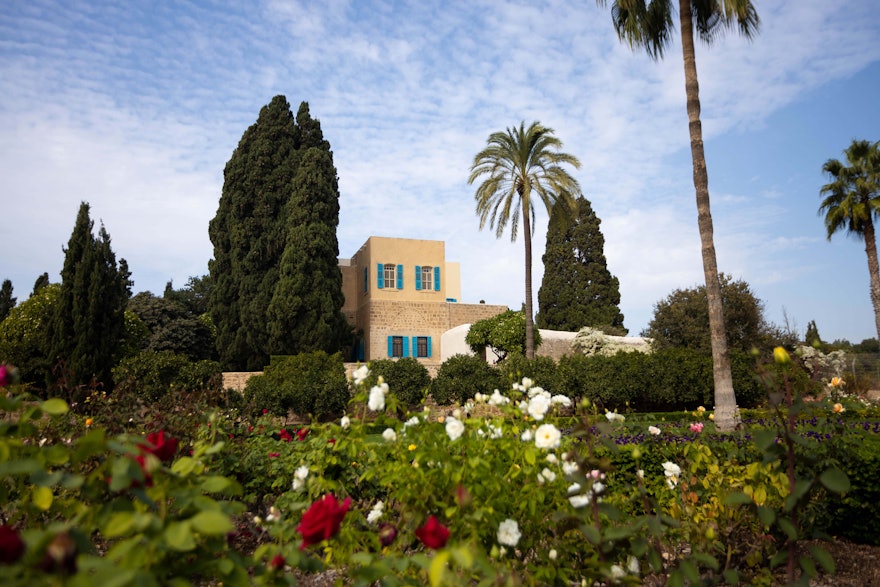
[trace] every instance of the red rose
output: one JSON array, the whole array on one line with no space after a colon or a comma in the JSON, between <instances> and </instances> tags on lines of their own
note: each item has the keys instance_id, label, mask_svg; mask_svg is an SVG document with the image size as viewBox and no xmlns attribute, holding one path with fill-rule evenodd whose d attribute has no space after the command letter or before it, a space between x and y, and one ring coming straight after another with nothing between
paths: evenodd
<instances>
[{"instance_id":1,"label":"red rose","mask_svg":"<svg viewBox=\"0 0 880 587\"><path fill-rule=\"evenodd\" d=\"M153 481L151 473L149 469L146 457L143 453L134 457L134 458L139 465L142 471L144 478L143 484L147 487L153 487ZM132 481L131 487L136 487L141 484L137 481Z\"/></svg>"},{"instance_id":2,"label":"red rose","mask_svg":"<svg viewBox=\"0 0 880 587\"><path fill-rule=\"evenodd\" d=\"M280 453L276 452L270 452L269 455L270 458L276 458L280 456Z\"/></svg>"},{"instance_id":3,"label":"red rose","mask_svg":"<svg viewBox=\"0 0 880 587\"><path fill-rule=\"evenodd\" d=\"M6 365L0 365L0 387L5 387L9 385L11 381Z\"/></svg>"},{"instance_id":4,"label":"red rose","mask_svg":"<svg viewBox=\"0 0 880 587\"><path fill-rule=\"evenodd\" d=\"M300 523L295 530L303 536L303 540L300 546L301 550L309 546L330 538L338 532L342 521L349 508L351 501L350 496L341 503L338 502L334 495L328 494L314 503L303 515Z\"/></svg>"},{"instance_id":5,"label":"red rose","mask_svg":"<svg viewBox=\"0 0 880 587\"><path fill-rule=\"evenodd\" d=\"M25 545L18 532L10 526L3 524L0 528L0 564L13 564L19 560L24 553Z\"/></svg>"},{"instance_id":6,"label":"red rose","mask_svg":"<svg viewBox=\"0 0 880 587\"><path fill-rule=\"evenodd\" d=\"M169 437L166 439L164 429L158 432L150 433L147 437L147 444L142 443L138 446L144 451L153 454L162 462L172 460L178 448L179 443L177 439Z\"/></svg>"},{"instance_id":7,"label":"red rose","mask_svg":"<svg viewBox=\"0 0 880 587\"><path fill-rule=\"evenodd\" d=\"M284 557L280 554L276 554L270 562L269 565L270 569L275 570L283 569L286 563Z\"/></svg>"},{"instance_id":8,"label":"red rose","mask_svg":"<svg viewBox=\"0 0 880 587\"><path fill-rule=\"evenodd\" d=\"M393 525L384 523L379 526L378 533L381 545L383 546L389 546L395 539L397 535L397 528Z\"/></svg>"},{"instance_id":9,"label":"red rose","mask_svg":"<svg viewBox=\"0 0 880 587\"><path fill-rule=\"evenodd\" d=\"M285 441L286 442L291 442L293 438L291 433L286 429L282 429L279 431L279 435L280 439Z\"/></svg>"},{"instance_id":10,"label":"red rose","mask_svg":"<svg viewBox=\"0 0 880 587\"><path fill-rule=\"evenodd\" d=\"M414 532L424 545L430 548L435 549L443 548L446 544L450 534L449 530L438 521L432 514L423 526L418 529Z\"/></svg>"},{"instance_id":11,"label":"red rose","mask_svg":"<svg viewBox=\"0 0 880 587\"><path fill-rule=\"evenodd\" d=\"M309 429L305 428L296 431L297 436L299 441L303 441L309 433Z\"/></svg>"}]
</instances>

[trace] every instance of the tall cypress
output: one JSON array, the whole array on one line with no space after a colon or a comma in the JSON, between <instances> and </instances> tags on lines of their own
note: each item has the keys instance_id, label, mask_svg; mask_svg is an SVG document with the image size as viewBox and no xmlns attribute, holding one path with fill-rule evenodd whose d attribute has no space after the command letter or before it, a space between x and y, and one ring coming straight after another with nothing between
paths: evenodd
<instances>
[{"instance_id":1,"label":"tall cypress","mask_svg":"<svg viewBox=\"0 0 880 587\"><path fill-rule=\"evenodd\" d=\"M13 286L11 280L5 278L0 289L0 323L7 316L16 303L16 299L13 295Z\"/></svg>"},{"instance_id":2,"label":"tall cypress","mask_svg":"<svg viewBox=\"0 0 880 587\"><path fill-rule=\"evenodd\" d=\"M334 312L341 316L341 301L335 309L319 304L320 292L304 292L301 284L310 277L298 273L315 270L301 265L294 259L302 253L290 249L310 250L313 258L327 260L331 254L333 268L323 267L325 278L321 285L328 288L338 273L336 230L338 222L338 191L329 143L323 138L319 121L311 118L307 103L301 103L295 121L285 96L276 96L268 105L263 107L255 124L248 128L225 168L223 191L217 213L208 227L215 257L208 263L213 286L210 301L210 312L217 330L217 345L221 363L225 369L260 370L266 365L271 354L292 354L305 347L314 348L315 342L302 344L294 340L293 332L301 332L300 323L316 324L335 321ZM309 330L309 335L322 337L321 348L332 352L339 349L335 328ZM316 213L322 226L314 226L306 239L290 236L294 228L302 229ZM307 154L311 148L323 153L322 157ZM341 276L336 284L341 299ZM313 175L321 176L320 180L306 180ZM297 189L305 193L296 196Z\"/></svg>"},{"instance_id":3,"label":"tall cypress","mask_svg":"<svg viewBox=\"0 0 880 587\"><path fill-rule=\"evenodd\" d=\"M618 306L620 302L619 281L608 271L604 251L604 237L599 229L601 221L596 215L587 199L580 196L577 200L578 214L574 219L564 207L555 206L551 214L545 252L542 258L544 263L544 275L538 295L539 311L536 317L536 324L541 328L573 332L587 326L604 329L608 334L627 334L623 325L624 317Z\"/></svg>"},{"instance_id":4,"label":"tall cypress","mask_svg":"<svg viewBox=\"0 0 880 587\"><path fill-rule=\"evenodd\" d=\"M111 369L116 364L125 332L124 312L130 293L131 282L127 262L122 258L118 264L111 248L109 235L102 225L97 239L92 233L93 223L89 216L89 205L83 201L80 207L74 229L65 252L65 259L62 271L60 299L47 331L47 345L53 365L63 365L63 371L49 376L57 378L64 377L69 390L94 383L102 384L107 389L112 389Z\"/></svg>"},{"instance_id":5,"label":"tall cypress","mask_svg":"<svg viewBox=\"0 0 880 587\"><path fill-rule=\"evenodd\" d=\"M282 257L279 278L272 301L268 309L271 353L295 354L320 350L330 353L336 352L349 342L350 327L341 311L344 301L341 272L338 266L338 241L336 235L339 211L337 178L331 155L328 151L314 147L308 149L302 156L294 182L294 192L286 211L287 225L285 250Z\"/></svg>"}]
</instances>

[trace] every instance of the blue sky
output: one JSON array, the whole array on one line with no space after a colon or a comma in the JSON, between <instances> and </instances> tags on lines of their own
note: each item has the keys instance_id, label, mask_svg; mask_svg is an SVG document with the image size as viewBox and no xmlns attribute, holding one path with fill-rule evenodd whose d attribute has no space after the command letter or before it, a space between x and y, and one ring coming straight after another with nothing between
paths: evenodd
<instances>
[{"instance_id":1,"label":"blue sky","mask_svg":"<svg viewBox=\"0 0 880 587\"><path fill-rule=\"evenodd\" d=\"M608 12L589 0L507 1L233 1L145 2L8 0L0 5L0 279L11 279L20 302L28 296L37 277L45 271L57 282L80 201L89 201L96 225L102 222L111 236L115 253L129 262L136 291L160 293L169 279L180 288L190 276L205 274L213 251L206 231L221 195L223 168L244 132L274 95L284 94L295 109L306 100L332 146L340 184L340 256L351 256L370 235L445 240L448 259L462 263L462 301L499 303L518 308L524 299L523 244L479 228L467 172L490 133L534 119L551 128L583 166L573 172L602 222L608 268L620 281L625 327L637 335L652 318L654 304L676 289L700 284L702 276L678 34L663 61L656 63L617 40ZM863 242L839 234L828 243L818 208L824 161L839 157L853 139L880 140L880 15L873 0L775 0L756 3L763 25L752 43L730 34L697 51L704 133L719 269L751 284L771 321L803 330L814 319L824 340L876 337ZM547 214L539 210L533 273L535 294L540 286Z\"/></svg>"}]
</instances>

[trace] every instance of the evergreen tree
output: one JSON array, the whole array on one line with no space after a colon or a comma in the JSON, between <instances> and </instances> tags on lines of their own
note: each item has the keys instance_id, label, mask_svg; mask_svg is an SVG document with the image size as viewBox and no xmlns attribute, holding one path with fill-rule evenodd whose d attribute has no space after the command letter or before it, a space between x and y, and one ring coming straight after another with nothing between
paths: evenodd
<instances>
[{"instance_id":1,"label":"evergreen tree","mask_svg":"<svg viewBox=\"0 0 880 587\"><path fill-rule=\"evenodd\" d=\"M50 283L49 276L47 272L42 273L35 281L31 295L32 296L36 294L44 287Z\"/></svg>"},{"instance_id":2,"label":"evergreen tree","mask_svg":"<svg viewBox=\"0 0 880 587\"><path fill-rule=\"evenodd\" d=\"M328 353L334 353L350 342L351 329L341 311L344 301L341 272L338 266L338 244L336 233L339 212L337 178L331 155L328 151L313 147L303 153L294 182L294 192L286 210L287 225L286 246L281 260L280 277L268 310L268 319L270 339L270 354L295 354L322 350Z\"/></svg>"},{"instance_id":3,"label":"evergreen tree","mask_svg":"<svg viewBox=\"0 0 880 587\"><path fill-rule=\"evenodd\" d=\"M209 265L212 284L209 306L212 320L217 330L217 346L221 363L225 369L260 370L268 363L269 354L288 354L303 346L293 342L287 331L295 329L303 335L332 337L318 346L331 352L338 350L338 335L336 326L314 332L311 328L320 323L336 324L336 314L341 315L341 294L329 293L331 285L340 288L335 278L338 249L335 232L338 221L338 191L329 143L323 139L319 122L310 117L307 103L302 103L295 121L285 96L276 96L260 113L256 123L247 129L225 168L223 191L217 213L208 228L215 254ZM284 300L285 293L275 293L279 286L285 292L302 292L302 284L314 279L313 275L293 275L299 271L326 271L319 285L322 289L301 299ZM298 263L294 258L301 254L290 247L308 247L315 261L321 260L317 269ZM319 193L294 196L295 187L308 191L313 183ZM314 148L324 153L325 160L307 153ZM293 227L304 230L304 236L292 236ZM303 328L289 321L296 319L312 326ZM334 269L326 268L326 261L332 253ZM303 162L303 175L298 175L299 162ZM316 346L312 341L304 345L310 349ZM310 223L324 223L323 229ZM330 303L320 303L329 296ZM305 242L304 237L318 240Z\"/></svg>"},{"instance_id":4,"label":"evergreen tree","mask_svg":"<svg viewBox=\"0 0 880 587\"><path fill-rule=\"evenodd\" d=\"M812 320L808 323L805 335L805 341L806 345L811 346L821 345L822 343L821 337L820 337L817 326L814 320Z\"/></svg>"},{"instance_id":5,"label":"evergreen tree","mask_svg":"<svg viewBox=\"0 0 880 587\"><path fill-rule=\"evenodd\" d=\"M575 332L587 326L601 329L609 334L622 335L628 333L623 325L624 317L618 306L620 302L619 281L608 271L604 251L604 238L600 230L601 221L596 215L587 199L581 196L577 199L578 211L577 218L572 218L569 209L563 206L554 206L548 230L545 253L542 257L545 269L541 287L538 293L539 309L536 319L539 328Z\"/></svg>"},{"instance_id":6,"label":"evergreen tree","mask_svg":"<svg viewBox=\"0 0 880 587\"><path fill-rule=\"evenodd\" d=\"M89 204L82 202L74 229L65 252L60 298L47 331L49 355L53 365L63 365L63 372L55 375L64 377L69 388L99 383L112 390L111 369L116 363L125 334L124 312L130 293L130 274L126 261L122 258L118 264L110 245L110 238L105 228L101 227L97 238L92 234L93 224L89 216Z\"/></svg>"},{"instance_id":7,"label":"evergreen tree","mask_svg":"<svg viewBox=\"0 0 880 587\"><path fill-rule=\"evenodd\" d=\"M4 320L9 313L15 306L17 298L13 297L13 286L11 280L5 278L0 289L0 323Z\"/></svg>"}]
</instances>

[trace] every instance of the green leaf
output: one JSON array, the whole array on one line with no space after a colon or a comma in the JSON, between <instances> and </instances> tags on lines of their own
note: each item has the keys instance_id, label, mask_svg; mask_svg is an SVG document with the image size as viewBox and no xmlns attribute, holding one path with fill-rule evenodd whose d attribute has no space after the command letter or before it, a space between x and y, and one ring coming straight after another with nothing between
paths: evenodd
<instances>
[{"instance_id":1,"label":"green leaf","mask_svg":"<svg viewBox=\"0 0 880 587\"><path fill-rule=\"evenodd\" d=\"M32 474L42 469L41 463L35 459L29 459L21 459L0 463L0 476L28 474Z\"/></svg>"},{"instance_id":2,"label":"green leaf","mask_svg":"<svg viewBox=\"0 0 880 587\"><path fill-rule=\"evenodd\" d=\"M58 398L53 398L40 403L40 409L44 412L53 416L59 416L69 412L69 406L65 400Z\"/></svg>"},{"instance_id":3,"label":"green leaf","mask_svg":"<svg viewBox=\"0 0 880 587\"><path fill-rule=\"evenodd\" d=\"M191 527L197 532L204 535L224 535L234 529L234 526L227 515L219 511L201 511L190 519Z\"/></svg>"},{"instance_id":4,"label":"green leaf","mask_svg":"<svg viewBox=\"0 0 880 587\"><path fill-rule=\"evenodd\" d=\"M38 486L33 489L32 498L33 502L40 510L45 511L51 507L54 498L52 491L49 487L42 486Z\"/></svg>"},{"instance_id":5,"label":"green leaf","mask_svg":"<svg viewBox=\"0 0 880 587\"><path fill-rule=\"evenodd\" d=\"M174 462L171 468L172 472L183 477L189 476L195 469L199 462L191 457L182 457Z\"/></svg>"},{"instance_id":6,"label":"green leaf","mask_svg":"<svg viewBox=\"0 0 880 587\"><path fill-rule=\"evenodd\" d=\"M196 543L189 523L185 521L181 522L171 522L166 528L164 534L167 545L174 550L185 552L195 549Z\"/></svg>"},{"instance_id":7,"label":"green leaf","mask_svg":"<svg viewBox=\"0 0 880 587\"><path fill-rule=\"evenodd\" d=\"M108 538L114 538L127 535L134 527L135 523L134 515L130 512L118 512L111 517L101 532Z\"/></svg>"},{"instance_id":8,"label":"green leaf","mask_svg":"<svg viewBox=\"0 0 880 587\"><path fill-rule=\"evenodd\" d=\"M535 465L537 459L536 450L530 446L525 450L524 455L525 461L530 465Z\"/></svg>"},{"instance_id":9,"label":"green leaf","mask_svg":"<svg viewBox=\"0 0 880 587\"><path fill-rule=\"evenodd\" d=\"M752 502L751 498L746 494L742 492L733 492L726 495L723 501L725 506L733 506L751 504Z\"/></svg>"},{"instance_id":10,"label":"green leaf","mask_svg":"<svg viewBox=\"0 0 880 587\"><path fill-rule=\"evenodd\" d=\"M786 535L788 539L793 541L797 539L797 530L793 523L789 519L785 518L778 518L778 524L780 528Z\"/></svg>"},{"instance_id":11,"label":"green leaf","mask_svg":"<svg viewBox=\"0 0 880 587\"><path fill-rule=\"evenodd\" d=\"M835 468L824 471L820 476L819 479L822 485L828 490L839 494L848 491L850 488L850 482L847 476L842 470Z\"/></svg>"},{"instance_id":12,"label":"green leaf","mask_svg":"<svg viewBox=\"0 0 880 587\"><path fill-rule=\"evenodd\" d=\"M601 541L601 535L599 530L593 526L585 524L581 526L581 530L585 537L591 544L595 545L599 545Z\"/></svg>"},{"instance_id":13,"label":"green leaf","mask_svg":"<svg viewBox=\"0 0 880 587\"><path fill-rule=\"evenodd\" d=\"M726 583L734 586L739 584L739 575L737 571L732 569L727 569L723 571L722 575Z\"/></svg>"},{"instance_id":14,"label":"green leaf","mask_svg":"<svg viewBox=\"0 0 880 587\"><path fill-rule=\"evenodd\" d=\"M775 445L777 437L776 431L771 429L760 429L762 430L757 430L752 434L756 445L760 450L765 451L774 445Z\"/></svg>"},{"instance_id":15,"label":"green leaf","mask_svg":"<svg viewBox=\"0 0 880 587\"><path fill-rule=\"evenodd\" d=\"M813 545L807 547L813 557L827 574L832 575L836 572L836 566L833 558L828 551L820 547Z\"/></svg>"},{"instance_id":16,"label":"green leaf","mask_svg":"<svg viewBox=\"0 0 880 587\"><path fill-rule=\"evenodd\" d=\"M806 556L802 556L799 560L799 564L805 573L810 577L814 577L818 574L814 563L812 559Z\"/></svg>"},{"instance_id":17,"label":"green leaf","mask_svg":"<svg viewBox=\"0 0 880 587\"><path fill-rule=\"evenodd\" d=\"M450 555L449 551L442 551L437 553L431 562L428 575L431 587L439 587L442 583L443 575Z\"/></svg>"},{"instance_id":18,"label":"green leaf","mask_svg":"<svg viewBox=\"0 0 880 587\"><path fill-rule=\"evenodd\" d=\"M774 510L765 506L757 506L757 513L758 517L765 526L769 526L773 524L776 518L776 514Z\"/></svg>"},{"instance_id":19,"label":"green leaf","mask_svg":"<svg viewBox=\"0 0 880 587\"><path fill-rule=\"evenodd\" d=\"M205 493L219 493L224 491L234 483L231 480L223 476L209 476L202 481L201 488Z\"/></svg>"}]
</instances>

